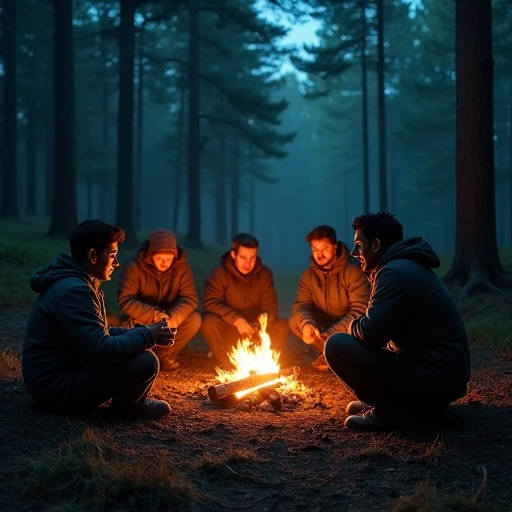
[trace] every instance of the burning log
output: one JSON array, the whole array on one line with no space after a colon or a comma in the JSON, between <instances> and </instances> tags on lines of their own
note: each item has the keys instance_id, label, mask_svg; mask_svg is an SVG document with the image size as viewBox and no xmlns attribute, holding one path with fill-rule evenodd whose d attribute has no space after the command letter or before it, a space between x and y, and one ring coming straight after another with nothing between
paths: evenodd
<instances>
[{"instance_id":1,"label":"burning log","mask_svg":"<svg viewBox=\"0 0 512 512\"><path fill-rule=\"evenodd\" d=\"M276 411L281 411L283 406L282 396L272 387L265 387L267 388L262 388L258 390L259 395L270 404L272 408Z\"/></svg>"},{"instance_id":2,"label":"burning log","mask_svg":"<svg viewBox=\"0 0 512 512\"><path fill-rule=\"evenodd\" d=\"M245 378L235 381L208 387L208 395L211 402L219 402L222 408L230 408L234 407L243 401L243 397L250 392L273 386L279 383L282 378L291 378L295 380L300 376L300 368L296 366L283 370L278 373L252 374ZM278 400L282 401L279 395Z\"/></svg>"}]
</instances>

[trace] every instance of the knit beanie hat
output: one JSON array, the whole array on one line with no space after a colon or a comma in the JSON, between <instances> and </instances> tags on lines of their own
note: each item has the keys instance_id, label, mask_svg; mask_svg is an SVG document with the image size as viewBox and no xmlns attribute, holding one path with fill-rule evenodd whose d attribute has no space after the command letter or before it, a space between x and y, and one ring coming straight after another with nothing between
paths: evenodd
<instances>
[{"instance_id":1,"label":"knit beanie hat","mask_svg":"<svg viewBox=\"0 0 512 512\"><path fill-rule=\"evenodd\" d=\"M158 253L173 253L176 259L178 256L177 242L174 234L166 229L160 229L151 233L148 238L149 246L147 252L148 256L152 256Z\"/></svg>"}]
</instances>

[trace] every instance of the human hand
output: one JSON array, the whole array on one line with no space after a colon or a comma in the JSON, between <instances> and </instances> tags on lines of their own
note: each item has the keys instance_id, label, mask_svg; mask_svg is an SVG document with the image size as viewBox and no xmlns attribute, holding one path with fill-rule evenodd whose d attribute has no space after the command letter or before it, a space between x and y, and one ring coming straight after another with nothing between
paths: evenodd
<instances>
[{"instance_id":1,"label":"human hand","mask_svg":"<svg viewBox=\"0 0 512 512\"><path fill-rule=\"evenodd\" d=\"M163 319L167 319L169 318L168 314L164 311L160 310L155 310L153 314L153 322L155 322L155 323L160 321Z\"/></svg>"},{"instance_id":2,"label":"human hand","mask_svg":"<svg viewBox=\"0 0 512 512\"><path fill-rule=\"evenodd\" d=\"M303 341L307 344L313 345L318 343L318 341L321 341L321 334L318 328L314 325L309 323L305 325L303 329L302 336Z\"/></svg>"},{"instance_id":3,"label":"human hand","mask_svg":"<svg viewBox=\"0 0 512 512\"><path fill-rule=\"evenodd\" d=\"M171 328L168 324L168 319L163 318L161 321L150 324L146 326L150 333L156 345L162 346L166 346L173 345L174 343L177 331L177 328Z\"/></svg>"},{"instance_id":4,"label":"human hand","mask_svg":"<svg viewBox=\"0 0 512 512\"><path fill-rule=\"evenodd\" d=\"M233 325L235 325L234 326L242 337L251 337L254 332L254 327L242 317L236 319Z\"/></svg>"}]
</instances>

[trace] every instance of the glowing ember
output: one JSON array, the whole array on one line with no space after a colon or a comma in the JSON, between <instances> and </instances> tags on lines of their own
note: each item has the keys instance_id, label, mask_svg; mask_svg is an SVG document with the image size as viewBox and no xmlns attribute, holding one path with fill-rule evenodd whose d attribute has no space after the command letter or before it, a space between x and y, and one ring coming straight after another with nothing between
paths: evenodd
<instances>
[{"instance_id":1,"label":"glowing ember","mask_svg":"<svg viewBox=\"0 0 512 512\"><path fill-rule=\"evenodd\" d=\"M266 330L267 326L268 315L266 313L259 316L258 320L260 325L259 336L261 342L257 343L248 338L243 338L239 340L228 355L230 360L234 367L234 371L225 371L216 367L218 381L223 383L241 380L254 374L276 374L276 379L259 386L242 391L235 394L239 398L246 395L262 387L273 386L280 385L288 380L284 377L279 377L280 368L278 362L280 352L273 351L271 348L271 340Z\"/></svg>"}]
</instances>

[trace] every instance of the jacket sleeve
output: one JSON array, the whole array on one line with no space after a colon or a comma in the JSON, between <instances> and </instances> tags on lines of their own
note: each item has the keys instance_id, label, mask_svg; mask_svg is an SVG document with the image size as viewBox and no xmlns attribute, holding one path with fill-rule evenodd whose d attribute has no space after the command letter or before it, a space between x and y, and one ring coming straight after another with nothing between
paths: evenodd
<instances>
[{"instance_id":1,"label":"jacket sleeve","mask_svg":"<svg viewBox=\"0 0 512 512\"><path fill-rule=\"evenodd\" d=\"M393 339L396 327L403 324L403 320L407 315L412 298L409 292L414 284L406 275L391 268L385 267L376 276L372 295L369 302L366 314L354 320L351 325L351 332L354 337L366 345L373 348L383 348Z\"/></svg>"},{"instance_id":2,"label":"jacket sleeve","mask_svg":"<svg viewBox=\"0 0 512 512\"><path fill-rule=\"evenodd\" d=\"M93 366L106 366L115 364L143 351L154 344L147 328L138 328L126 330L121 334L114 330L115 335L111 335L105 319L103 315L104 307L101 296L87 286L76 286L68 290L62 297L56 313L60 328L64 331L66 336L75 347Z\"/></svg>"},{"instance_id":3,"label":"jacket sleeve","mask_svg":"<svg viewBox=\"0 0 512 512\"><path fill-rule=\"evenodd\" d=\"M369 299L370 293L370 286L367 278L361 270L359 264L347 264L345 271L344 281L349 304L349 311L325 333L330 335L336 332L350 332L350 325L353 320L365 314Z\"/></svg>"},{"instance_id":4,"label":"jacket sleeve","mask_svg":"<svg viewBox=\"0 0 512 512\"><path fill-rule=\"evenodd\" d=\"M292 314L295 318L299 327L302 332L306 324L309 323L316 325L311 309L311 306L313 302L313 297L311 283L311 271L308 269L301 274L298 288L295 300L292 306Z\"/></svg>"},{"instance_id":5,"label":"jacket sleeve","mask_svg":"<svg viewBox=\"0 0 512 512\"><path fill-rule=\"evenodd\" d=\"M275 322L278 312L278 301L272 273L267 267L264 267L259 275L262 288L262 293L260 313L267 313L269 323Z\"/></svg>"},{"instance_id":6,"label":"jacket sleeve","mask_svg":"<svg viewBox=\"0 0 512 512\"><path fill-rule=\"evenodd\" d=\"M146 303L139 299L140 289L140 274L141 270L136 259L132 259L127 260L119 279L117 299L121 311L139 323L144 324L151 324L154 320L155 307Z\"/></svg>"},{"instance_id":7,"label":"jacket sleeve","mask_svg":"<svg viewBox=\"0 0 512 512\"><path fill-rule=\"evenodd\" d=\"M217 265L211 272L207 278L204 285L204 295L203 304L205 312L216 314L221 318L229 325L233 325L236 319L243 317L237 310L229 306L226 301L226 290L230 283L229 277L221 265Z\"/></svg>"},{"instance_id":8,"label":"jacket sleeve","mask_svg":"<svg viewBox=\"0 0 512 512\"><path fill-rule=\"evenodd\" d=\"M167 313L175 320L178 326L194 311L197 309L198 303L198 296L192 272L190 266L185 262L182 266L180 274L175 277L179 280L178 289L178 295L171 307L167 309Z\"/></svg>"}]
</instances>

